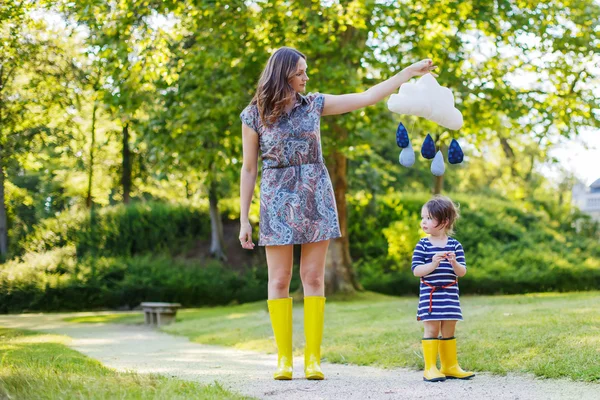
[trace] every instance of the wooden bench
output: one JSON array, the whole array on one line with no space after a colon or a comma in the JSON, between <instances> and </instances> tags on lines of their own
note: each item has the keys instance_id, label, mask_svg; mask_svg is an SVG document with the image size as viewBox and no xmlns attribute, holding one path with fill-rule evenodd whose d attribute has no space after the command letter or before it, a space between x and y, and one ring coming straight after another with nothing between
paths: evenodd
<instances>
[{"instance_id":1,"label":"wooden bench","mask_svg":"<svg viewBox=\"0 0 600 400\"><path fill-rule=\"evenodd\" d=\"M182 306L178 303L150 302L142 302L140 306L144 312L145 318L145 324L148 325L160 326L169 324L174 321L177 311Z\"/></svg>"}]
</instances>

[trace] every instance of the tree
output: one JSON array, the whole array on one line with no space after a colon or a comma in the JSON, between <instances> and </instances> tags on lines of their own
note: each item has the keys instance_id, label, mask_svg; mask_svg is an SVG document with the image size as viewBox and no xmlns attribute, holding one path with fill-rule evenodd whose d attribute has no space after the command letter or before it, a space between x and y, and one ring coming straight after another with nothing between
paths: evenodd
<instances>
[{"instance_id":1,"label":"tree","mask_svg":"<svg viewBox=\"0 0 600 400\"><path fill-rule=\"evenodd\" d=\"M241 156L241 142L238 113L248 103L242 94L256 82L260 65L256 60L253 46L240 46L240 40L253 41L255 21L242 2L234 9L224 2L183 2L176 12L178 34L173 41L170 69L172 78L163 79L161 104L153 122L154 131L149 135L152 151L158 154L153 157L160 160L159 168L164 171L173 170L188 171L194 176L199 176L191 170L203 171L201 182L208 194L211 225L211 255L225 261L222 217L219 208L219 200L230 193L238 179Z\"/></svg>"},{"instance_id":2,"label":"tree","mask_svg":"<svg viewBox=\"0 0 600 400\"><path fill-rule=\"evenodd\" d=\"M37 6L44 5L29 1L23 1L19 3L0 4L0 248L0 259L6 259L8 250L8 224L6 210L5 185L9 169L17 170L30 153L39 152L42 147L51 145L62 139L61 127L67 124L71 117L64 111L73 101L70 90L74 67L69 53L64 49L63 43L52 35L52 30L46 26L43 20L32 18L30 13Z\"/></svg>"},{"instance_id":3,"label":"tree","mask_svg":"<svg viewBox=\"0 0 600 400\"><path fill-rule=\"evenodd\" d=\"M122 201L127 204L130 200L133 182L132 173L134 155L131 146L132 131L138 126L143 106L151 102L156 90L154 83L165 71L166 61L165 57L166 43L163 39L160 25L163 12L167 12L174 4L157 0L153 1L123 0L111 2L90 1L63 2L62 10L78 24L88 28L87 51L94 61L95 69L103 72L102 81L103 100L110 108L115 118L120 122L122 131L122 165L121 169Z\"/></svg>"}]
</instances>

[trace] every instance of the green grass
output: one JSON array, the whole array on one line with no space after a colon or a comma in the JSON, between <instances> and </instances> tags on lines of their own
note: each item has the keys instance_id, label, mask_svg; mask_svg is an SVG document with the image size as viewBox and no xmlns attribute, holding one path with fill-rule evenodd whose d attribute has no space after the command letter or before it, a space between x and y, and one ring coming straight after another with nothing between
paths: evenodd
<instances>
[{"instance_id":1,"label":"green grass","mask_svg":"<svg viewBox=\"0 0 600 400\"><path fill-rule=\"evenodd\" d=\"M105 367L99 362L89 358L67 347L68 337L57 335L42 334L26 331L0 328L0 398L15 399L69 399L73 398L100 399L114 398L127 399L248 399L226 391L217 384L204 386L191 382L157 376L132 373L119 373Z\"/></svg>"},{"instance_id":2,"label":"green grass","mask_svg":"<svg viewBox=\"0 0 600 400\"><path fill-rule=\"evenodd\" d=\"M541 377L554 378L564 377L584 381L600 381L600 292L579 292L500 296L462 296L461 301L465 321L458 323L456 335L458 339L459 359L464 368L501 374L509 372L529 372ZM406 367L419 369L423 367L420 340L423 326L415 318L417 298L392 297L371 293L361 293L356 299L328 300L322 354L328 362L386 367ZM219 345L266 352L275 352L266 303L262 301L245 305L181 310L177 316L177 323L162 328L165 332L186 336L194 342ZM295 301L294 314L294 340L295 354L301 355L304 341L301 304ZM106 320L128 323L143 322L142 316L123 315Z\"/></svg>"}]
</instances>

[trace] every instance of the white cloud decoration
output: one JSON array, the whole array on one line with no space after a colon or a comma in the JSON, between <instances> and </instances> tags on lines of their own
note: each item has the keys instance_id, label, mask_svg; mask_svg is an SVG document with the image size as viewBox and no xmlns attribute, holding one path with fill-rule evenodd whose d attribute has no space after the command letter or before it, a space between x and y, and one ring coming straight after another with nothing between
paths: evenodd
<instances>
[{"instance_id":1,"label":"white cloud decoration","mask_svg":"<svg viewBox=\"0 0 600 400\"><path fill-rule=\"evenodd\" d=\"M387 104L390 111L400 114L418 116L432 121L442 126L452 130L459 130L463 125L463 117L459 110L454 107L454 97L450 89L441 86L432 74L426 74L419 79L416 83L408 82L403 84L400 88L398 94L392 94Z\"/></svg>"}]
</instances>

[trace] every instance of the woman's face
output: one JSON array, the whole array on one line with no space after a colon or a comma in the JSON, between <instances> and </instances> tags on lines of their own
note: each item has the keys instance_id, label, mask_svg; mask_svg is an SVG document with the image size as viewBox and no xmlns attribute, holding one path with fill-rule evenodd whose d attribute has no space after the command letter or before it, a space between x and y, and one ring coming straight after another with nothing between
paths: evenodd
<instances>
[{"instance_id":1,"label":"woman's face","mask_svg":"<svg viewBox=\"0 0 600 400\"><path fill-rule=\"evenodd\" d=\"M299 93L305 91L306 87L306 83L309 79L307 75L307 65L305 60L300 56L297 66L296 71L290 80L290 84L295 91Z\"/></svg>"}]
</instances>

